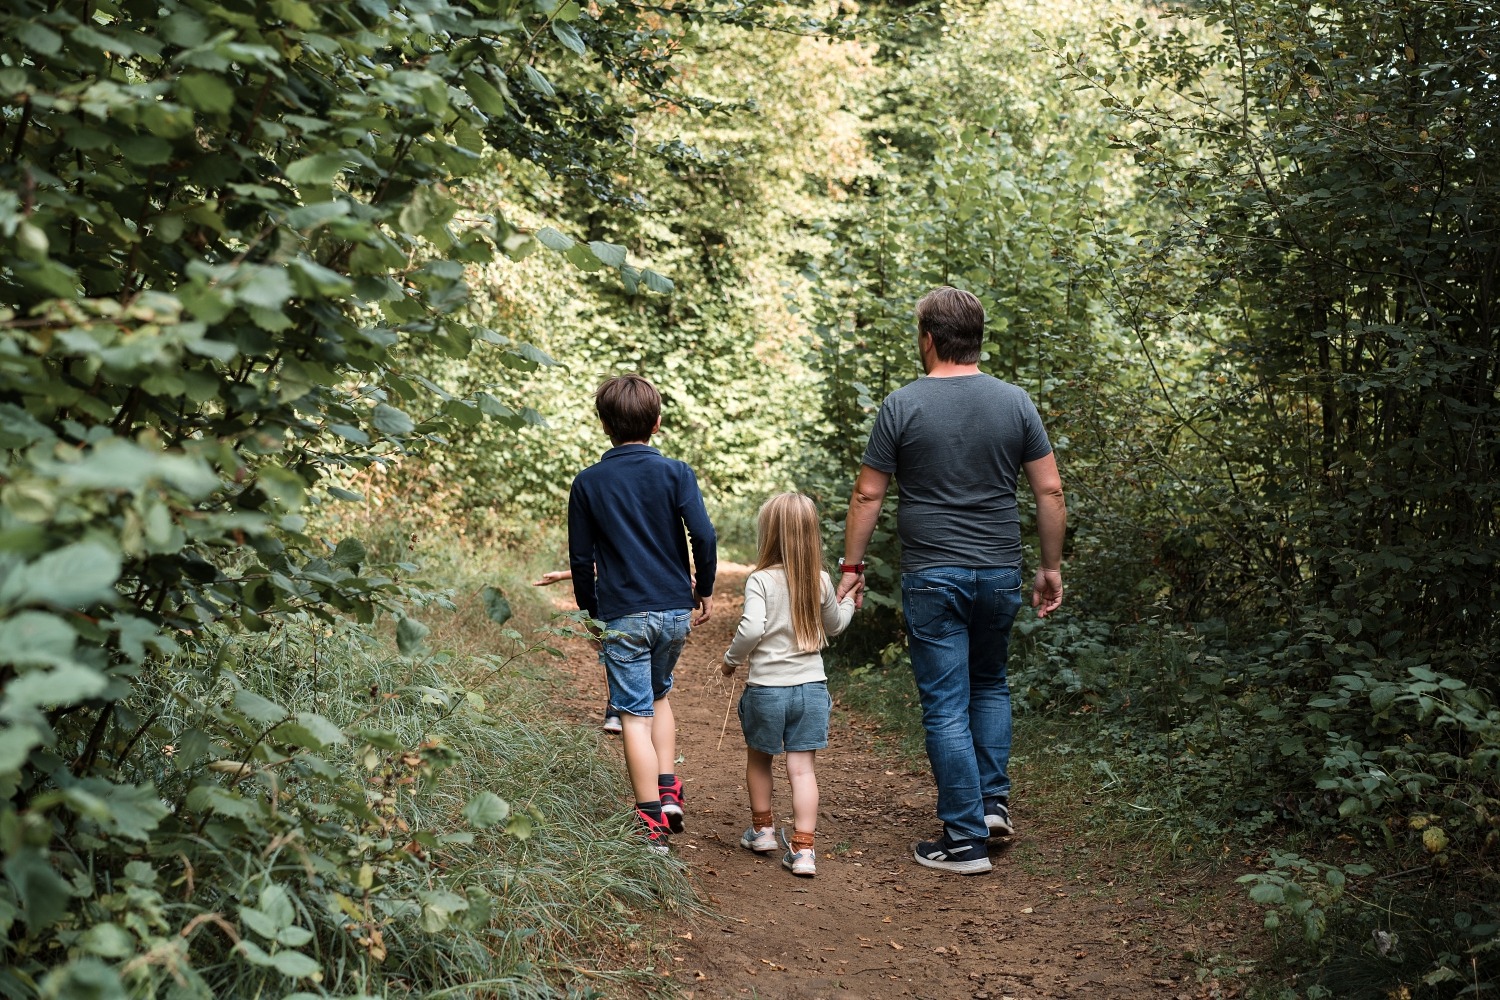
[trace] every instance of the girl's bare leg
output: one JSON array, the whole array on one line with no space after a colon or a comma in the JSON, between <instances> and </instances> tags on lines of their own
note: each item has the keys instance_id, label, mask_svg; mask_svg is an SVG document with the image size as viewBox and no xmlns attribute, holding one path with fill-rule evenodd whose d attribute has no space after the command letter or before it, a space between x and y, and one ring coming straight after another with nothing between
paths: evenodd
<instances>
[{"instance_id":1,"label":"girl's bare leg","mask_svg":"<svg viewBox=\"0 0 1500 1000\"><path fill-rule=\"evenodd\" d=\"M772 810L772 755L747 747L746 782L752 813L759 814L770 814Z\"/></svg>"},{"instance_id":2,"label":"girl's bare leg","mask_svg":"<svg viewBox=\"0 0 1500 1000\"><path fill-rule=\"evenodd\" d=\"M792 788L794 829L797 833L811 836L816 831L819 802L819 794L814 765L816 751L799 751L786 753L786 765Z\"/></svg>"}]
</instances>

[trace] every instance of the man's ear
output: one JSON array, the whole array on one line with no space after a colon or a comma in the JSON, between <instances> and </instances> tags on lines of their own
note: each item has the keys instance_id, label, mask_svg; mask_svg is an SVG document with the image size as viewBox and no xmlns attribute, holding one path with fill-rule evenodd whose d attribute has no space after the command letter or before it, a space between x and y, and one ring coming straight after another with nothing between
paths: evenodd
<instances>
[{"instance_id":1,"label":"man's ear","mask_svg":"<svg viewBox=\"0 0 1500 1000\"><path fill-rule=\"evenodd\" d=\"M650 434L654 436L659 431L661 424L661 417L659 414L652 427Z\"/></svg>"}]
</instances>

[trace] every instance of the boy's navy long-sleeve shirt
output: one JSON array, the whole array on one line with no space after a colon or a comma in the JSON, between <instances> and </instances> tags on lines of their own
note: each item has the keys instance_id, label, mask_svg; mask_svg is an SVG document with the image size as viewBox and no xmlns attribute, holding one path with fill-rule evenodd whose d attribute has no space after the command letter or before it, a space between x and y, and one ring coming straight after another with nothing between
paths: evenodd
<instances>
[{"instance_id":1,"label":"boy's navy long-sleeve shirt","mask_svg":"<svg viewBox=\"0 0 1500 1000\"><path fill-rule=\"evenodd\" d=\"M692 608L697 596L712 596L716 572L716 533L709 518L694 473L686 463L665 457L656 449L646 444L626 444L606 451L599 462L580 472L572 484L569 505L569 552L576 603L593 617L606 621L629 614ZM697 586L689 564L689 535Z\"/></svg>"}]
</instances>

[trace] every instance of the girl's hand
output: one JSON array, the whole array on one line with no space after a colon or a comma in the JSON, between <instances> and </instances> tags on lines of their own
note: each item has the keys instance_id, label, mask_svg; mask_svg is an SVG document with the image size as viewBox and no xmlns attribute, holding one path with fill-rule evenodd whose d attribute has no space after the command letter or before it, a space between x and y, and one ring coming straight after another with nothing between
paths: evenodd
<instances>
[{"instance_id":1,"label":"girl's hand","mask_svg":"<svg viewBox=\"0 0 1500 1000\"><path fill-rule=\"evenodd\" d=\"M538 580L533 583L533 586L549 586L572 577L571 569L563 571L550 571L543 574Z\"/></svg>"},{"instance_id":2,"label":"girl's hand","mask_svg":"<svg viewBox=\"0 0 1500 1000\"><path fill-rule=\"evenodd\" d=\"M732 676L736 670L736 665L726 662L721 662L721 674L724 676Z\"/></svg>"}]
</instances>

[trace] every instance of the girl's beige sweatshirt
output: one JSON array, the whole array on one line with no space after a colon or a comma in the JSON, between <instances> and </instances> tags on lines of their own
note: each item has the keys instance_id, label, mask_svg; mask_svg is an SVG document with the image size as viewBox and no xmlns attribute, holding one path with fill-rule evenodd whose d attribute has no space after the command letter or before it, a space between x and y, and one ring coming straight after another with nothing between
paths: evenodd
<instances>
[{"instance_id":1,"label":"girl's beige sweatshirt","mask_svg":"<svg viewBox=\"0 0 1500 1000\"><path fill-rule=\"evenodd\" d=\"M827 680L820 651L805 652L798 649L791 616L789 594L784 570L778 566L753 572L746 581L744 610L735 636L724 656L724 663L737 666L749 660L747 684L762 686L788 686ZM824 633L830 637L840 634L850 623L855 609L853 595L838 602L828 572L821 572L821 612Z\"/></svg>"}]
</instances>

